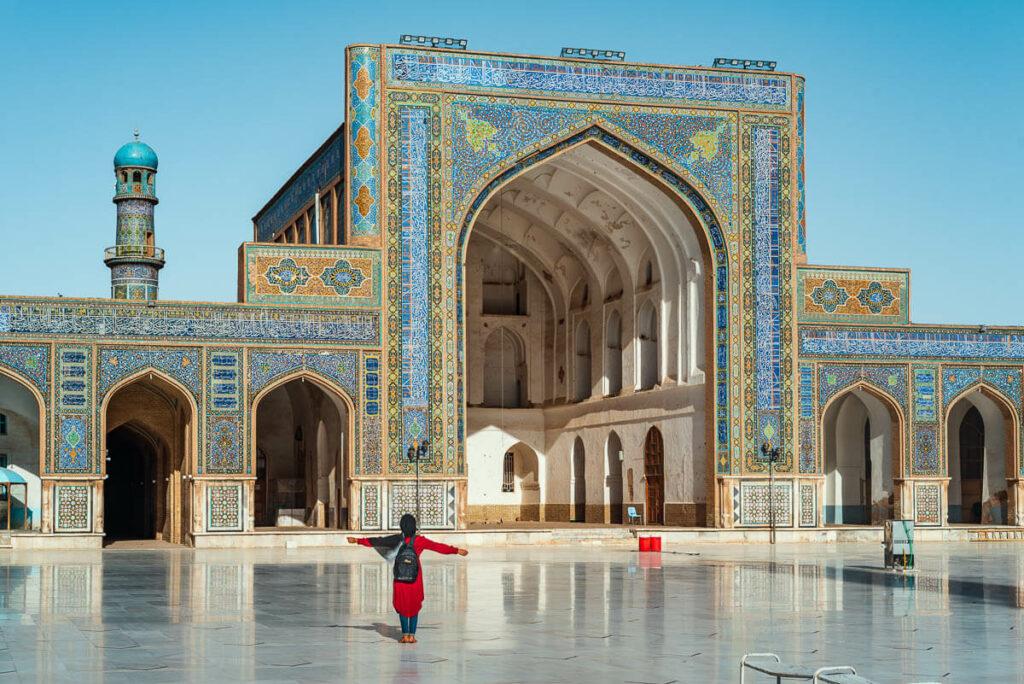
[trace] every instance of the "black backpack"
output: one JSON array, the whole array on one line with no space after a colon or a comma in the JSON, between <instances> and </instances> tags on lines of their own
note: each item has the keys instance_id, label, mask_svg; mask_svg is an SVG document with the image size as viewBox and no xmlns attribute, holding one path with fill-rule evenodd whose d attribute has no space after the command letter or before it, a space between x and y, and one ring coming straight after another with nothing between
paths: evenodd
<instances>
[{"instance_id":1,"label":"black backpack","mask_svg":"<svg viewBox=\"0 0 1024 684\"><path fill-rule=\"evenodd\" d=\"M403 541L402 545L399 549L395 558L393 571L394 581L405 583L414 583L418 577L419 567L418 558L415 552L414 545L414 541L415 537L411 537L409 542Z\"/></svg>"}]
</instances>

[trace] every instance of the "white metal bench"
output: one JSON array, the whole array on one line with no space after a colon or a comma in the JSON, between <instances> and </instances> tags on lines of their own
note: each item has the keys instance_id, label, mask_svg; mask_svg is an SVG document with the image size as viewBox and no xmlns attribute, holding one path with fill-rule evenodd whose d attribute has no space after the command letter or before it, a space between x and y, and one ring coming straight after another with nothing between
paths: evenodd
<instances>
[{"instance_id":1,"label":"white metal bench","mask_svg":"<svg viewBox=\"0 0 1024 684\"><path fill-rule=\"evenodd\" d=\"M873 684L868 680L864 679L839 681L823 678L824 674L836 676L847 675L857 676L855 669L849 666L829 666L817 668L782 663L780 657L773 653L752 653L744 655L741 661L740 684L746 684L745 675L747 669L775 678L776 684L780 684L784 681L811 681L815 684L827 682L831 684Z\"/></svg>"}]
</instances>

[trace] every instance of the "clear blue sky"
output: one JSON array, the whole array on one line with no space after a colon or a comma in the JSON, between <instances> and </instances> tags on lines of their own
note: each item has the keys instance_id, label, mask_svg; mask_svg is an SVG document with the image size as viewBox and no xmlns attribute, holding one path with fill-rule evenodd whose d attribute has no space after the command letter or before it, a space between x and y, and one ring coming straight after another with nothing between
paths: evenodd
<instances>
[{"instance_id":1,"label":"clear blue sky","mask_svg":"<svg viewBox=\"0 0 1024 684\"><path fill-rule=\"evenodd\" d=\"M114 240L111 156L137 125L160 156L156 241L167 250L168 264L161 275L161 298L234 301L237 245L251 237L251 216L343 118L343 46L357 42L394 42L401 32L466 37L474 49L555 55L562 45L624 49L631 61L708 65L714 56L770 58L807 77L807 169L809 256L812 263L911 267L913 319L918 322L1024 324L1022 214L1018 206L1024 193L1024 84L1020 38L1024 33L1024 2L924 2L692 2L518 1L502 12L495 2L149 2L40 2L0 0L0 293L107 297L110 282L101 251Z\"/></svg>"}]
</instances>

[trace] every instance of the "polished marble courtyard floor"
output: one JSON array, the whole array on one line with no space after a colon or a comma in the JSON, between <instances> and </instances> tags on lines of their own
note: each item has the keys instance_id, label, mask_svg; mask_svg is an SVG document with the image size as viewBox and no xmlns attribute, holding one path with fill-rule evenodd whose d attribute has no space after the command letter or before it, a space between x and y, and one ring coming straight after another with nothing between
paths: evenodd
<instances>
[{"instance_id":1,"label":"polished marble courtyard floor","mask_svg":"<svg viewBox=\"0 0 1024 684\"><path fill-rule=\"evenodd\" d=\"M929 544L919 550L919 570L914 577L897 577L881 570L881 550L875 545L702 545L654 556L621 549L586 547L473 549L469 558L425 556L427 598L415 647L397 644L397 619L391 610L388 568L370 549L271 551L112 550L91 552L0 552L0 681L132 682L233 681L300 682L736 682L738 658L745 652L769 650L802 664L851 664L878 682L1024 682L1024 543Z\"/></svg>"}]
</instances>

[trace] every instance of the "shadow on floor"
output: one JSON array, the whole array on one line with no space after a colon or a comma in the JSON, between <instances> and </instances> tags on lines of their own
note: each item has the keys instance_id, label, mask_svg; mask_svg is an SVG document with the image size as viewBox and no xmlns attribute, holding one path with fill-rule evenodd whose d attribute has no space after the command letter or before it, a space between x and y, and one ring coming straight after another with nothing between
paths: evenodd
<instances>
[{"instance_id":1,"label":"shadow on floor","mask_svg":"<svg viewBox=\"0 0 1024 684\"><path fill-rule=\"evenodd\" d=\"M402 634L401 629L396 626L380 622L376 622L370 625L332 625L336 627L377 632L380 636L397 641L401 640Z\"/></svg>"}]
</instances>

